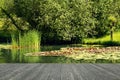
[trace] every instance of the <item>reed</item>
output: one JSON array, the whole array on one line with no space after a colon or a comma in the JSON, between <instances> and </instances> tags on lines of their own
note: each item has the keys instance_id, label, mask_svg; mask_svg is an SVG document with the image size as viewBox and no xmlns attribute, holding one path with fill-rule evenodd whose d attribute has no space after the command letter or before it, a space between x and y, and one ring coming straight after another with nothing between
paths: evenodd
<instances>
[{"instance_id":1,"label":"reed","mask_svg":"<svg viewBox=\"0 0 120 80\"><path fill-rule=\"evenodd\" d=\"M13 34L12 36L11 34L12 43L12 47L11 52L13 53L12 56L12 61L15 62L23 62L25 60L25 56L23 56L27 53L32 52L36 52L40 51L40 47L41 37L40 39L41 35L38 31L34 30L31 31L29 31L22 34L23 33L19 33L18 35Z\"/></svg>"},{"instance_id":2,"label":"reed","mask_svg":"<svg viewBox=\"0 0 120 80\"><path fill-rule=\"evenodd\" d=\"M12 37L12 48L20 48L18 49L22 48L26 48L30 49L28 48L35 49L39 49L40 47L41 37L40 39L41 36L39 32L35 30L31 30L33 31L29 31L23 34L19 33L18 37L17 35L16 37L14 34L10 37Z\"/></svg>"}]
</instances>

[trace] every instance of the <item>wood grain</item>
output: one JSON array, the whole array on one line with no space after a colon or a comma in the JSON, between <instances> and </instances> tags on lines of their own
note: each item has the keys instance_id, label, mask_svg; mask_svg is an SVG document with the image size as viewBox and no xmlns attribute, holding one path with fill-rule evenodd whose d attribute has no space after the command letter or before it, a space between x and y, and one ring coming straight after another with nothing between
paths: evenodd
<instances>
[{"instance_id":1,"label":"wood grain","mask_svg":"<svg viewBox=\"0 0 120 80\"><path fill-rule=\"evenodd\" d=\"M24 63L20 64L16 63L17 64L13 63L15 64L0 64L0 80L120 80L120 64L56 64L58 63L54 64L49 64L51 63L47 64L44 63L40 64L42 63L22 64Z\"/></svg>"}]
</instances>

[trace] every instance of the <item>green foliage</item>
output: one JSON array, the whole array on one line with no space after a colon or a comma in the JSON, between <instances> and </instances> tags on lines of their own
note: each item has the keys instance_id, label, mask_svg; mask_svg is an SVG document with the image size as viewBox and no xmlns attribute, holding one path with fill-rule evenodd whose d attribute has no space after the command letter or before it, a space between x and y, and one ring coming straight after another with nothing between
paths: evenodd
<instances>
[{"instance_id":1,"label":"green foliage","mask_svg":"<svg viewBox=\"0 0 120 80\"><path fill-rule=\"evenodd\" d=\"M40 40L41 35L38 31L34 30L27 32L23 34L21 33L20 32L18 36L17 34L17 36L13 34L12 37L12 47L11 52L12 52L11 56L12 58L12 62L23 62L25 58L24 57L25 54L28 53L32 52L36 52L40 51L40 44L41 38Z\"/></svg>"},{"instance_id":2,"label":"green foliage","mask_svg":"<svg viewBox=\"0 0 120 80\"><path fill-rule=\"evenodd\" d=\"M101 44L111 46L115 46L116 44L116 46L120 45L120 34L119 36L120 32L115 32L113 35L113 41L110 40L110 35L107 35L101 38L90 38L84 39L84 43L87 44Z\"/></svg>"},{"instance_id":3,"label":"green foliage","mask_svg":"<svg viewBox=\"0 0 120 80\"><path fill-rule=\"evenodd\" d=\"M95 31L97 32L96 35L98 37L102 36L110 32L109 23L108 17L110 17L110 15L111 15L116 18L116 20L120 19L120 13L119 15L120 6L119 8L120 2L120 0L94 0L93 3L93 16L95 19L97 23L95 24L96 26ZM115 27L117 28L115 29L118 29L118 25L120 24L116 23Z\"/></svg>"},{"instance_id":4,"label":"green foliage","mask_svg":"<svg viewBox=\"0 0 120 80\"><path fill-rule=\"evenodd\" d=\"M115 22L113 23L117 22L116 18L113 16L109 16L108 19L110 22Z\"/></svg>"},{"instance_id":5,"label":"green foliage","mask_svg":"<svg viewBox=\"0 0 120 80\"><path fill-rule=\"evenodd\" d=\"M0 17L3 17L4 16L1 9L2 8L9 11L10 12L14 11L12 9L12 8L14 4L13 0L8 0L10 1L4 0L0 0Z\"/></svg>"},{"instance_id":6,"label":"green foliage","mask_svg":"<svg viewBox=\"0 0 120 80\"><path fill-rule=\"evenodd\" d=\"M19 33L20 34L16 37L15 35L12 35L12 44L13 48L21 48L31 49L35 50L33 49L37 50L35 49L40 49L40 43L41 39L40 41L40 36L39 32L32 30L34 31L30 31L28 32L23 34Z\"/></svg>"},{"instance_id":7,"label":"green foliage","mask_svg":"<svg viewBox=\"0 0 120 80\"><path fill-rule=\"evenodd\" d=\"M35 0L36 1L32 0L28 1L29 0L12 0L14 1L13 12L16 16L21 18L29 23L29 28L30 30L35 29L41 31L44 35L44 33L49 32L54 33L55 36L56 34L58 38L62 40L66 40L71 41L71 40L75 41L79 41L89 33L93 31L91 30L94 26L94 19L92 19L92 15L90 9L91 11L92 6L91 5L91 1L85 2L87 1L82 0L76 1L78 0L67 1L65 0L61 2L62 1L56 0L49 0L45 1Z\"/></svg>"},{"instance_id":8,"label":"green foliage","mask_svg":"<svg viewBox=\"0 0 120 80\"><path fill-rule=\"evenodd\" d=\"M3 7L4 3L4 0L1 0L0 3L0 7ZM2 12L0 8L0 19L2 16Z\"/></svg>"},{"instance_id":9,"label":"green foliage","mask_svg":"<svg viewBox=\"0 0 120 80\"><path fill-rule=\"evenodd\" d=\"M75 43L82 42L83 38L90 37L100 37L109 33L110 33L109 22L110 15L112 15L114 18L111 17L113 21L115 21L116 22L115 27L115 29L118 29L120 25L120 4L120 0L77 0L61 0L63 1L57 0L12 0L6 1L8 0L2 0L1 5L3 1L5 5L1 6L2 8L6 10L6 11L9 15L13 16L13 20L11 21L17 22L19 26L17 26L23 30L24 25L27 25L27 30L32 30L34 29L39 31L42 32L42 42L50 42L48 43L54 42L56 43L60 41L67 41L73 43Z\"/></svg>"}]
</instances>

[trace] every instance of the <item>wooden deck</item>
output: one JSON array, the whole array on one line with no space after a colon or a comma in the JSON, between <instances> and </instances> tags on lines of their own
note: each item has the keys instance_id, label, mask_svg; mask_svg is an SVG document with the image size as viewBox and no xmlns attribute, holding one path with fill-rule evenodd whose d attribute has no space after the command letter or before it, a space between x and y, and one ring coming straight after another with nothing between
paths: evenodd
<instances>
[{"instance_id":1,"label":"wooden deck","mask_svg":"<svg viewBox=\"0 0 120 80\"><path fill-rule=\"evenodd\" d=\"M120 64L38 64L34 63L36 64L0 64L0 80L120 80Z\"/></svg>"}]
</instances>

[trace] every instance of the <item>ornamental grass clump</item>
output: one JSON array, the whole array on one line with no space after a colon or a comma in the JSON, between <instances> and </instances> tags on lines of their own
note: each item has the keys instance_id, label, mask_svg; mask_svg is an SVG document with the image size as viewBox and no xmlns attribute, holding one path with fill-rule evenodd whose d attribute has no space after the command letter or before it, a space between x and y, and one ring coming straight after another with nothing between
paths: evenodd
<instances>
[{"instance_id":1,"label":"ornamental grass clump","mask_svg":"<svg viewBox=\"0 0 120 80\"><path fill-rule=\"evenodd\" d=\"M29 31L23 34L19 33L19 35L18 36L12 35L12 48L16 48L20 49L24 48L31 49L40 49L40 41L41 41L40 37L40 33L38 31L32 30L33 31Z\"/></svg>"}]
</instances>

